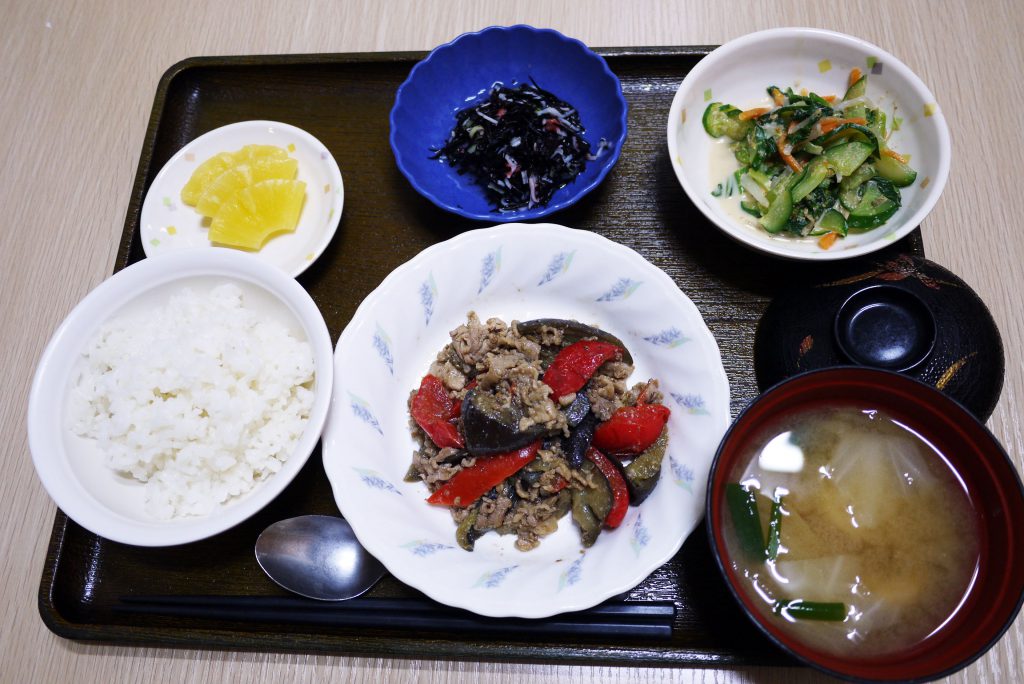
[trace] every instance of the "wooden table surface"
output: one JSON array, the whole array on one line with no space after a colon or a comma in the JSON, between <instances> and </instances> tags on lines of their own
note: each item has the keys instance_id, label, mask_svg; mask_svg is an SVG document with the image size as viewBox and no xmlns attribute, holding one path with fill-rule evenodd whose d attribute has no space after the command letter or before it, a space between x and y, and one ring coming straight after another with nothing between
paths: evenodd
<instances>
[{"instance_id":1,"label":"wooden table surface","mask_svg":"<svg viewBox=\"0 0 1024 684\"><path fill-rule=\"evenodd\" d=\"M403 660L135 648L69 642L50 633L40 619L35 601L55 508L33 472L25 429L28 392L36 363L54 329L78 301L111 273L157 81L170 65L188 56L426 50L463 32L494 24L524 23L557 29L592 46L717 44L755 30L781 26L823 27L857 35L895 53L931 87L951 126L955 159L944 195L922 226L928 256L963 277L991 308L1004 340L1007 373L1001 399L989 423L1020 469L1024 455L1024 360L1019 342L1024 335L1020 182L1024 89L1020 87L1024 6L1019 0L847 2L650 0L559 3L531 0L514 2L419 0L389 3L360 0L229 2L109 0L0 0L0 208L5 217L0 230L0 365L7 378L0 406L2 429L0 496L0 606L0 682L223 681L381 680L446 682L579 681L797 681L823 678L805 669L691 670ZM960 682L1020 681L1024 676L1024 621L1018 619L999 643L977 662L949 679Z\"/></svg>"}]
</instances>

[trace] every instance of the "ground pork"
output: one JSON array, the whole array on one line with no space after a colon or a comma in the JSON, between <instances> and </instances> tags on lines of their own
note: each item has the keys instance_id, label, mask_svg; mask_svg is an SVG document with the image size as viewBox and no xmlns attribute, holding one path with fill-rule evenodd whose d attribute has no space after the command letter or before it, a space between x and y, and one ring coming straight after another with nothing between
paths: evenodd
<instances>
[{"instance_id":1,"label":"ground pork","mask_svg":"<svg viewBox=\"0 0 1024 684\"><path fill-rule=\"evenodd\" d=\"M557 529L559 519L569 511L573 491L605 486L596 468L572 468L562 454L559 438L571 434L564 409L576 398L574 393L553 402L550 388L543 383L544 370L559 349L569 344L560 328L544 325L527 337L520 334L516 320L509 325L494 317L483 323L475 312L469 312L466 322L450 332L451 343L438 353L428 372L438 377L454 401L464 400L471 386L493 395L499 402L512 402L521 413L517 430L525 431L540 425L547 437L535 460L468 508L449 507L456 525L474 515L472 527L479 535L491 530L516 537L515 548L525 551L536 547L542 538ZM600 367L583 390L590 401L592 413L601 421L608 420L619 407L635 404L642 392L648 402L661 402L656 380L626 388L633 366L622 361L609 361ZM478 461L466 452L452 448L438 449L414 420L409 421L417 445L407 479L422 480L433 491Z\"/></svg>"}]
</instances>

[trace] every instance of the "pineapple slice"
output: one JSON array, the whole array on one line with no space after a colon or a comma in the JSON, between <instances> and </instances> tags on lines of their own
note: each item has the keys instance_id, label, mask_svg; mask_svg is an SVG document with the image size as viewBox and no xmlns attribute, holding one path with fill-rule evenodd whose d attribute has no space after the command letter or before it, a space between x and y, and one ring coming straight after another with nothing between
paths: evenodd
<instances>
[{"instance_id":1,"label":"pineapple slice","mask_svg":"<svg viewBox=\"0 0 1024 684\"><path fill-rule=\"evenodd\" d=\"M275 179L291 180L295 178L298 166L297 160L286 158L282 160L276 159L269 159L247 163L239 163L224 172L206 185L205 189L195 206L203 216L214 217L221 206L238 192L247 187L266 180Z\"/></svg>"},{"instance_id":2,"label":"pineapple slice","mask_svg":"<svg viewBox=\"0 0 1024 684\"><path fill-rule=\"evenodd\" d=\"M191 206L196 206L208 185L229 169L240 164L250 164L272 160L284 160L289 159L287 151L279 147L268 145L247 145L233 153L222 152L215 155L198 166L182 190L181 197L184 204Z\"/></svg>"},{"instance_id":3,"label":"pineapple slice","mask_svg":"<svg viewBox=\"0 0 1024 684\"><path fill-rule=\"evenodd\" d=\"M190 206L195 206L207 185L235 164L234 156L229 153L219 153L198 166L181 192L181 198L183 203Z\"/></svg>"},{"instance_id":4,"label":"pineapple slice","mask_svg":"<svg viewBox=\"0 0 1024 684\"><path fill-rule=\"evenodd\" d=\"M209 235L210 240L217 244L251 250L259 250L268 237L277 233L294 231L297 226L305 198L305 183L297 180L272 179L262 181L241 190L221 206L212 222Z\"/></svg>"},{"instance_id":5,"label":"pineapple slice","mask_svg":"<svg viewBox=\"0 0 1024 684\"><path fill-rule=\"evenodd\" d=\"M270 160L284 160L289 158L288 152L284 149L276 146L251 144L245 146L240 150L232 154L236 163L252 163Z\"/></svg>"}]
</instances>

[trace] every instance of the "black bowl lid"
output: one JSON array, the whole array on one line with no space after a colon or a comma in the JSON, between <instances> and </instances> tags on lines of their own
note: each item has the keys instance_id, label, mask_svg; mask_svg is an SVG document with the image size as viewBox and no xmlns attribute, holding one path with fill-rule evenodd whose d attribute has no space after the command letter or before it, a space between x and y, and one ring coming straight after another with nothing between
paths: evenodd
<instances>
[{"instance_id":1,"label":"black bowl lid","mask_svg":"<svg viewBox=\"0 0 1024 684\"><path fill-rule=\"evenodd\" d=\"M756 377L761 391L799 372L833 366L854 364L899 371L946 392L985 422L996 406L1004 379L1004 357L1000 335L989 310L968 285L948 270L919 256L902 255L883 261L863 263L836 272L833 279L785 291L773 300L760 320L755 339L754 356Z\"/></svg>"}]
</instances>

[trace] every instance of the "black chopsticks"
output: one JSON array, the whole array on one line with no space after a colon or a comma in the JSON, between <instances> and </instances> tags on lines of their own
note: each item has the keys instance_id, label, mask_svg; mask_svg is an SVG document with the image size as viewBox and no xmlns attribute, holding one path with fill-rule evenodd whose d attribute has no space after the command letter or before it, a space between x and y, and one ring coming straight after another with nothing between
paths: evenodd
<instances>
[{"instance_id":1,"label":"black chopsticks","mask_svg":"<svg viewBox=\"0 0 1024 684\"><path fill-rule=\"evenodd\" d=\"M113 609L117 613L166 616L235 622L262 622L387 629L396 627L419 631L450 632L466 631L483 634L551 634L585 636L629 636L660 639L670 639L675 615L675 604L667 601L610 603L582 611L538 619L483 617L467 611L448 607L428 600L410 599L359 598L333 603L291 597L174 595L125 595Z\"/></svg>"}]
</instances>

